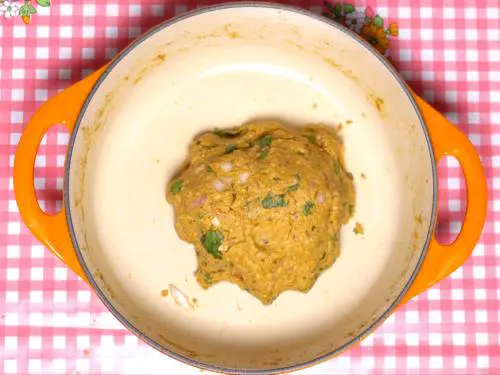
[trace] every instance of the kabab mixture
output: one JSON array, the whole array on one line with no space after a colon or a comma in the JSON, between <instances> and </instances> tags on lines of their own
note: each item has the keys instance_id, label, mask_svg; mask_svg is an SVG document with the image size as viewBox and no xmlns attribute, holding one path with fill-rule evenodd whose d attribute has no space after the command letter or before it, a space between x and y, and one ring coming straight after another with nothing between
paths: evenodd
<instances>
[{"instance_id":1,"label":"kabab mixture","mask_svg":"<svg viewBox=\"0 0 500 375\"><path fill-rule=\"evenodd\" d=\"M167 199L175 209L175 228L181 239L194 245L199 263L195 275L198 282L204 289L222 281L229 281L252 294L264 304L271 304L283 291L292 290L307 292L313 286L321 272L330 267L339 255L339 231L353 214L355 197L352 175L344 170L342 142L333 129L323 126L308 126L296 129L288 128L276 122L257 122L230 129L217 130L199 135L193 140L185 166L167 187Z\"/></svg>"}]
</instances>

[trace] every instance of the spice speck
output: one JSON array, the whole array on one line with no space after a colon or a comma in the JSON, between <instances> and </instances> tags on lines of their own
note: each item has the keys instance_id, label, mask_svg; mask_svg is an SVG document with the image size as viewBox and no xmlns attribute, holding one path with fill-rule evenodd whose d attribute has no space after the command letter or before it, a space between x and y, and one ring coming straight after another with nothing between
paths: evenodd
<instances>
[{"instance_id":1,"label":"spice speck","mask_svg":"<svg viewBox=\"0 0 500 375\"><path fill-rule=\"evenodd\" d=\"M353 230L353 231L357 236L358 234L363 235L364 233L364 227L358 222L357 221Z\"/></svg>"}]
</instances>

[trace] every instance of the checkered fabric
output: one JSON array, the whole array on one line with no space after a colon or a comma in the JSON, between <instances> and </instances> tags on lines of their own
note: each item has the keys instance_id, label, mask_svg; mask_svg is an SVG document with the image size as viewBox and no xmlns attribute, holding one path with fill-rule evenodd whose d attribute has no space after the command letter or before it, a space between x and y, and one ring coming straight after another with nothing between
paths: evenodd
<instances>
[{"instance_id":1,"label":"checkered fabric","mask_svg":"<svg viewBox=\"0 0 500 375\"><path fill-rule=\"evenodd\" d=\"M13 194L12 169L15 150L25 123L40 104L104 64L132 39L159 22L174 15L208 3L196 0L110 1L58 1L49 8L39 8L30 25L24 25L20 17L0 20L0 374L80 374L84 373L191 374L199 371L160 354L126 331L103 306L90 289L32 237L21 221ZM390 45L391 59L413 88L465 132L477 148L486 169L490 198L488 221L481 239L472 256L462 268L433 288L405 305L359 346L332 360L301 372L311 374L452 374L500 374L500 10L499 0L399 0L370 0L369 5L384 18L399 23L400 34ZM35 183L42 206L50 213L60 208L62 170L68 135L64 128L56 126L50 130L40 147L36 164ZM440 202L439 239L449 242L459 230L464 211L465 188L458 163L453 159L444 159L439 166ZM296 0L290 3L320 12L320 1Z\"/></svg>"}]
</instances>

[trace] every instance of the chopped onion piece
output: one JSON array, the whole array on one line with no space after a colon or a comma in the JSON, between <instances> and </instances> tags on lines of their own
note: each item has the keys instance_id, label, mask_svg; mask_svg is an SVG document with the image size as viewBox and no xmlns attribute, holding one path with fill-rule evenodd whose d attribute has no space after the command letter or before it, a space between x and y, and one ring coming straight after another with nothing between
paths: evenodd
<instances>
[{"instance_id":1,"label":"chopped onion piece","mask_svg":"<svg viewBox=\"0 0 500 375\"><path fill-rule=\"evenodd\" d=\"M224 182L222 180L218 179L214 182L214 187L216 191L220 192L224 190L226 186Z\"/></svg>"},{"instance_id":2,"label":"chopped onion piece","mask_svg":"<svg viewBox=\"0 0 500 375\"><path fill-rule=\"evenodd\" d=\"M202 195L193 201L192 200L191 207L194 208L198 207L202 205L206 202L207 198L207 196L203 194L204 195Z\"/></svg>"},{"instance_id":3,"label":"chopped onion piece","mask_svg":"<svg viewBox=\"0 0 500 375\"><path fill-rule=\"evenodd\" d=\"M239 179L241 184L245 184L247 181L250 174L249 172L244 172L239 175Z\"/></svg>"},{"instance_id":4,"label":"chopped onion piece","mask_svg":"<svg viewBox=\"0 0 500 375\"><path fill-rule=\"evenodd\" d=\"M232 170L232 163L228 162L227 162L220 164L220 168L225 172L228 172Z\"/></svg>"},{"instance_id":5,"label":"chopped onion piece","mask_svg":"<svg viewBox=\"0 0 500 375\"><path fill-rule=\"evenodd\" d=\"M324 203L325 199L325 197L323 193L321 192L319 192L316 197L316 199L317 203L321 204Z\"/></svg>"},{"instance_id":6,"label":"chopped onion piece","mask_svg":"<svg viewBox=\"0 0 500 375\"><path fill-rule=\"evenodd\" d=\"M214 217L211 222L212 222L212 223L215 227L219 227L220 226L220 222L218 218L216 217Z\"/></svg>"},{"instance_id":7,"label":"chopped onion piece","mask_svg":"<svg viewBox=\"0 0 500 375\"><path fill-rule=\"evenodd\" d=\"M185 296L183 292L179 290L176 286L175 286L171 284L169 286L170 293L172 296L174 300L177 305L183 308L193 308L193 306L190 300Z\"/></svg>"}]
</instances>

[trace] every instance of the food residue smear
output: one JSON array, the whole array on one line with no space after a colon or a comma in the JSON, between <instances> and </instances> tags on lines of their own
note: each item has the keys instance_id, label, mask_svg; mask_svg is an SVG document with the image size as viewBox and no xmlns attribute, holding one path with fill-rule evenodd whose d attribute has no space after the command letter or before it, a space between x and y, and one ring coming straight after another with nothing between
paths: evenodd
<instances>
[{"instance_id":1,"label":"food residue smear","mask_svg":"<svg viewBox=\"0 0 500 375\"><path fill-rule=\"evenodd\" d=\"M356 235L360 234L361 235L365 234L364 233L364 229L362 225L358 222L357 221L353 230Z\"/></svg>"}]
</instances>

